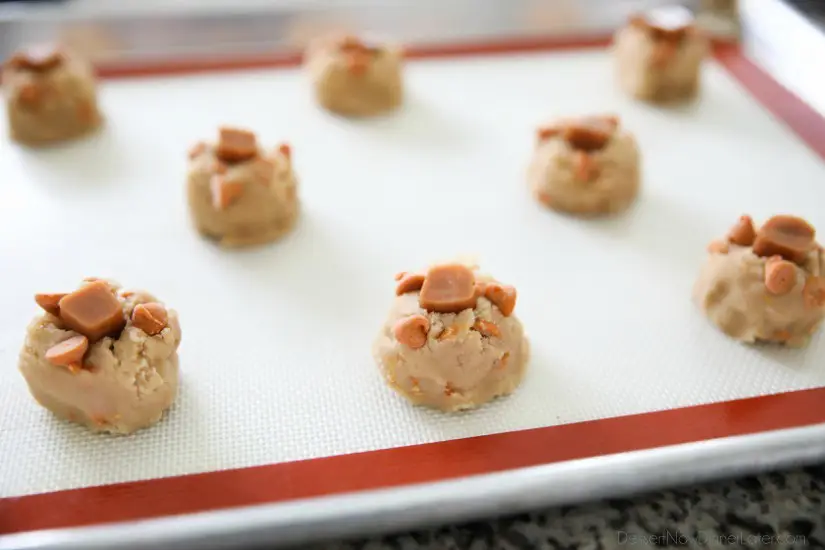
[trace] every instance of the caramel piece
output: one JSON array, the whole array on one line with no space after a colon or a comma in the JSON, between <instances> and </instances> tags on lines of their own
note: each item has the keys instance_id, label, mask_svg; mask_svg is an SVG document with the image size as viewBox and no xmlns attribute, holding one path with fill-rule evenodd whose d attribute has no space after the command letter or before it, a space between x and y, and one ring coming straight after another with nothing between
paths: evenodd
<instances>
[{"instance_id":1,"label":"caramel piece","mask_svg":"<svg viewBox=\"0 0 825 550\"><path fill-rule=\"evenodd\" d=\"M402 271L397 273L394 276L394 280L396 281L400 281L403 277L407 275L407 272Z\"/></svg>"},{"instance_id":2,"label":"caramel piece","mask_svg":"<svg viewBox=\"0 0 825 550\"><path fill-rule=\"evenodd\" d=\"M778 255L785 259L798 264L803 264L808 254L815 247L815 229L802 218L786 215L777 215L765 222L757 233L753 247L753 251L757 256L767 257Z\"/></svg>"},{"instance_id":3,"label":"caramel piece","mask_svg":"<svg viewBox=\"0 0 825 550\"><path fill-rule=\"evenodd\" d=\"M168 314L165 308L162 304L153 302L136 305L133 310L131 318L133 326L137 327L149 335L152 336L159 334L167 326L168 320Z\"/></svg>"},{"instance_id":4,"label":"caramel piece","mask_svg":"<svg viewBox=\"0 0 825 550\"><path fill-rule=\"evenodd\" d=\"M445 264L430 268L427 274L420 293L419 300L420 307L429 311L444 313L457 313L465 309L474 308L477 300L475 292L475 278L472 270L464 265L460 264Z\"/></svg>"},{"instance_id":5,"label":"caramel piece","mask_svg":"<svg viewBox=\"0 0 825 550\"><path fill-rule=\"evenodd\" d=\"M67 327L86 336L92 344L105 336L114 335L120 332L125 325L126 321L119 301L112 291L111 287L105 281L97 281L85 285L62 298L59 303L60 313L60 318Z\"/></svg>"},{"instance_id":6,"label":"caramel piece","mask_svg":"<svg viewBox=\"0 0 825 550\"><path fill-rule=\"evenodd\" d=\"M405 274L399 281L396 290L396 295L399 296L409 292L413 292L421 289L425 280L425 276L420 274Z\"/></svg>"},{"instance_id":7,"label":"caramel piece","mask_svg":"<svg viewBox=\"0 0 825 550\"><path fill-rule=\"evenodd\" d=\"M803 299L806 307L811 308L820 308L825 306L825 277L817 276L809 276L806 280L803 290Z\"/></svg>"},{"instance_id":8,"label":"caramel piece","mask_svg":"<svg viewBox=\"0 0 825 550\"><path fill-rule=\"evenodd\" d=\"M791 291L796 282L796 266L792 263L777 257L771 259L766 263L764 280L767 291L774 295L784 295Z\"/></svg>"},{"instance_id":9,"label":"caramel piece","mask_svg":"<svg viewBox=\"0 0 825 550\"><path fill-rule=\"evenodd\" d=\"M216 152L218 158L227 162L242 162L254 158L258 152L257 144L255 134L249 131L234 128L222 127L219 131L219 139Z\"/></svg>"},{"instance_id":10,"label":"caramel piece","mask_svg":"<svg viewBox=\"0 0 825 550\"><path fill-rule=\"evenodd\" d=\"M450 340L456 337L459 331L456 325L450 325L450 326L442 330L437 337L437 340L440 341Z\"/></svg>"},{"instance_id":11,"label":"caramel piece","mask_svg":"<svg viewBox=\"0 0 825 550\"><path fill-rule=\"evenodd\" d=\"M756 238L756 232L752 218L747 215L743 215L739 219L736 225L733 226L730 231L727 238L732 243L741 246L752 246Z\"/></svg>"},{"instance_id":12,"label":"caramel piece","mask_svg":"<svg viewBox=\"0 0 825 550\"><path fill-rule=\"evenodd\" d=\"M602 116L600 117L588 117L566 123L562 131L562 135L571 147L583 151L595 151L605 147L618 126L619 121L617 117L613 116Z\"/></svg>"},{"instance_id":13,"label":"caramel piece","mask_svg":"<svg viewBox=\"0 0 825 550\"><path fill-rule=\"evenodd\" d=\"M55 68L61 64L65 58L63 53L60 49L53 45L39 45L18 53L13 56L10 62L12 67L19 69L40 72L44 72Z\"/></svg>"},{"instance_id":14,"label":"caramel piece","mask_svg":"<svg viewBox=\"0 0 825 550\"><path fill-rule=\"evenodd\" d=\"M428 331L430 327L429 320L424 315L416 314L400 320L393 326L393 334L398 342L412 349L418 349L422 347L426 344Z\"/></svg>"},{"instance_id":15,"label":"caramel piece","mask_svg":"<svg viewBox=\"0 0 825 550\"><path fill-rule=\"evenodd\" d=\"M491 322L481 319L477 319L474 324L472 328L481 334L486 337L501 337L501 332L498 326Z\"/></svg>"},{"instance_id":16,"label":"caramel piece","mask_svg":"<svg viewBox=\"0 0 825 550\"><path fill-rule=\"evenodd\" d=\"M211 181L211 188L213 207L217 210L223 210L227 208L243 194L244 187L242 182L229 180L221 175L214 175Z\"/></svg>"},{"instance_id":17,"label":"caramel piece","mask_svg":"<svg viewBox=\"0 0 825 550\"><path fill-rule=\"evenodd\" d=\"M547 126L538 128L537 133L537 139L539 142L544 141L553 137L558 136L561 132L561 128L554 126Z\"/></svg>"},{"instance_id":18,"label":"caramel piece","mask_svg":"<svg viewBox=\"0 0 825 550\"><path fill-rule=\"evenodd\" d=\"M729 245L727 242L720 240L715 240L710 242L707 248L708 252L716 254L727 254L729 251Z\"/></svg>"},{"instance_id":19,"label":"caramel piece","mask_svg":"<svg viewBox=\"0 0 825 550\"><path fill-rule=\"evenodd\" d=\"M588 152L580 150L574 152L574 172L576 180L580 182L586 183L592 180L596 173L596 166L592 158Z\"/></svg>"},{"instance_id":20,"label":"caramel piece","mask_svg":"<svg viewBox=\"0 0 825 550\"><path fill-rule=\"evenodd\" d=\"M189 149L188 154L188 158L191 160L199 156L206 151L207 145L203 142L198 142Z\"/></svg>"},{"instance_id":21,"label":"caramel piece","mask_svg":"<svg viewBox=\"0 0 825 550\"><path fill-rule=\"evenodd\" d=\"M289 144L284 143L279 145L278 150L278 151L285 159L290 160L292 155L292 153L291 148Z\"/></svg>"},{"instance_id":22,"label":"caramel piece","mask_svg":"<svg viewBox=\"0 0 825 550\"><path fill-rule=\"evenodd\" d=\"M46 360L57 366L79 366L88 348L89 342L85 336L81 335L77 335L67 339L49 348L45 355Z\"/></svg>"},{"instance_id":23,"label":"caramel piece","mask_svg":"<svg viewBox=\"0 0 825 550\"><path fill-rule=\"evenodd\" d=\"M38 305L48 313L55 316L59 316L60 312L59 303L61 299L67 295L66 293L53 293L49 294L35 294L35 300Z\"/></svg>"},{"instance_id":24,"label":"caramel piece","mask_svg":"<svg viewBox=\"0 0 825 550\"><path fill-rule=\"evenodd\" d=\"M509 360L510 353L509 352L505 352L497 362L494 368L497 370L502 370L506 368L508 364Z\"/></svg>"},{"instance_id":25,"label":"caramel piece","mask_svg":"<svg viewBox=\"0 0 825 550\"><path fill-rule=\"evenodd\" d=\"M510 316L515 308L517 294L516 290L513 286L496 283L489 283L485 290L484 296L498 308L505 317Z\"/></svg>"}]
</instances>

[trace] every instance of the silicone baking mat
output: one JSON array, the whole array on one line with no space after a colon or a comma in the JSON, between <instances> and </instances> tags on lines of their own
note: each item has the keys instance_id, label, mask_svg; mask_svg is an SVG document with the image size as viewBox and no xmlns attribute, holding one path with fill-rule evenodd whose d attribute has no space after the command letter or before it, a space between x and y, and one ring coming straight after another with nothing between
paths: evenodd
<instances>
[{"instance_id":1,"label":"silicone baking mat","mask_svg":"<svg viewBox=\"0 0 825 550\"><path fill-rule=\"evenodd\" d=\"M707 64L701 101L685 107L661 108L633 102L614 88L611 54L599 44L575 43L550 51L489 52L413 60L407 67L408 102L396 115L356 122L329 115L314 105L303 72L293 67L105 80L101 93L108 126L95 138L37 153L0 140L0 254L4 283L0 288L0 533L161 516L436 480L665 445L825 422L825 336L817 335L805 350L739 346L714 330L691 304L690 290L709 240L721 236L743 211L760 220L779 212L796 213L825 229L825 175L822 119L727 45ZM183 330L181 395L161 424L130 437L100 436L55 419L31 400L15 365L25 326L36 312L33 293L66 290L88 275L116 278L126 286L147 288L179 312ZM477 257L483 269L519 289L517 310L533 345L529 373L517 393L475 411L451 416L412 407L385 387L371 359L370 347L393 297L394 273L467 253ZM269 145L285 139L293 146L304 212L294 233L278 244L245 251L221 251L198 237L189 224L184 197L186 150L195 141L213 136L219 124L249 126ZM548 212L532 200L524 180L537 125L559 115L617 112L639 141L643 157L644 190L633 210L612 219L584 221ZM152 72L151 68L133 68L116 74Z\"/></svg>"}]
</instances>

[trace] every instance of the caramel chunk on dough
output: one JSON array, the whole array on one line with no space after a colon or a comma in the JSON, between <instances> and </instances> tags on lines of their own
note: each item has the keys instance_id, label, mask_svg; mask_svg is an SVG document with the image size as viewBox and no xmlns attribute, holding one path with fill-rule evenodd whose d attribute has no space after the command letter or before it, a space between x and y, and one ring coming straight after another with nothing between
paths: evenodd
<instances>
[{"instance_id":1,"label":"caramel chunk on dough","mask_svg":"<svg viewBox=\"0 0 825 550\"><path fill-rule=\"evenodd\" d=\"M425 276L421 274L403 274L398 280L398 284L396 288L396 295L399 295L420 290L424 284Z\"/></svg>"},{"instance_id":2,"label":"caramel chunk on dough","mask_svg":"<svg viewBox=\"0 0 825 550\"><path fill-rule=\"evenodd\" d=\"M805 220L795 216L779 215L771 218L764 223L757 233L753 246L753 251L757 256L769 257L778 255L787 260L800 264L804 262L808 254L815 245L815 229Z\"/></svg>"},{"instance_id":3,"label":"caramel chunk on dough","mask_svg":"<svg viewBox=\"0 0 825 550\"><path fill-rule=\"evenodd\" d=\"M728 240L732 243L741 246L752 246L756 238L756 230L752 218L748 215L742 215L739 219L736 225L732 227L728 235Z\"/></svg>"},{"instance_id":4,"label":"caramel chunk on dough","mask_svg":"<svg viewBox=\"0 0 825 550\"><path fill-rule=\"evenodd\" d=\"M235 128L225 127L219 128L219 139L216 151L218 158L227 162L239 162L249 160L255 157L258 152L256 137L254 133L249 131Z\"/></svg>"},{"instance_id":5,"label":"caramel chunk on dough","mask_svg":"<svg viewBox=\"0 0 825 550\"><path fill-rule=\"evenodd\" d=\"M613 135L618 126L618 118L610 116L603 117L588 117L568 122L562 129L562 136L572 148L587 152L603 149Z\"/></svg>"},{"instance_id":6,"label":"caramel chunk on dough","mask_svg":"<svg viewBox=\"0 0 825 550\"><path fill-rule=\"evenodd\" d=\"M505 317L510 316L513 312L515 307L517 295L516 289L513 286L496 283L492 283L487 285L484 292L484 296L498 308Z\"/></svg>"},{"instance_id":7,"label":"caramel chunk on dough","mask_svg":"<svg viewBox=\"0 0 825 550\"><path fill-rule=\"evenodd\" d=\"M784 295L791 291L796 282L796 266L792 262L776 257L770 260L766 263L765 274L765 285L769 293L776 295Z\"/></svg>"},{"instance_id":8,"label":"caramel chunk on dough","mask_svg":"<svg viewBox=\"0 0 825 550\"><path fill-rule=\"evenodd\" d=\"M419 299L419 303L422 308L430 311L442 313L457 313L465 309L475 307L477 297L475 291L475 279L472 270L463 264L445 264L430 268L423 283Z\"/></svg>"},{"instance_id":9,"label":"caramel chunk on dough","mask_svg":"<svg viewBox=\"0 0 825 550\"><path fill-rule=\"evenodd\" d=\"M46 294L35 294L35 300L38 305L47 312L58 317L60 310L59 303L61 299L67 295L66 293L50 293Z\"/></svg>"},{"instance_id":10,"label":"caramel chunk on dough","mask_svg":"<svg viewBox=\"0 0 825 550\"><path fill-rule=\"evenodd\" d=\"M237 200L243 195L244 187L242 182L230 180L223 176L215 174L211 181L212 201L213 205L216 210L224 210Z\"/></svg>"},{"instance_id":11,"label":"caramel chunk on dough","mask_svg":"<svg viewBox=\"0 0 825 550\"><path fill-rule=\"evenodd\" d=\"M426 344L427 336L430 326L429 320L424 315L412 315L406 318L398 320L393 328L393 334L398 342L410 348L415 349L421 348Z\"/></svg>"},{"instance_id":12,"label":"caramel chunk on dough","mask_svg":"<svg viewBox=\"0 0 825 550\"><path fill-rule=\"evenodd\" d=\"M120 303L109 285L103 281L97 281L86 285L62 298L59 303L60 318L67 327L87 337L92 344L105 336L116 334L122 330L126 323Z\"/></svg>"},{"instance_id":13,"label":"caramel chunk on dough","mask_svg":"<svg viewBox=\"0 0 825 550\"><path fill-rule=\"evenodd\" d=\"M57 366L72 366L81 364L84 356L88 348L89 342L87 338L81 334L67 339L49 348L45 355L46 360Z\"/></svg>"},{"instance_id":14,"label":"caramel chunk on dough","mask_svg":"<svg viewBox=\"0 0 825 550\"><path fill-rule=\"evenodd\" d=\"M134 326L142 330L151 336L159 334L167 326L168 316L166 309L162 304L155 302L148 302L150 303L138 304L133 310L131 319Z\"/></svg>"}]
</instances>

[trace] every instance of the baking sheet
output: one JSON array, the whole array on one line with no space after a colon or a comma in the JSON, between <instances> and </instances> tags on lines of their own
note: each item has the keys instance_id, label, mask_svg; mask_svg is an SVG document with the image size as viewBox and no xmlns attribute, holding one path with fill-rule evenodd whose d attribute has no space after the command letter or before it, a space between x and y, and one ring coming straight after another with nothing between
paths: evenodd
<instances>
[{"instance_id":1,"label":"baking sheet","mask_svg":"<svg viewBox=\"0 0 825 550\"><path fill-rule=\"evenodd\" d=\"M295 69L105 82L101 96L110 124L93 139L48 151L31 152L0 142L0 257L7 284L1 288L0 347L0 497L16 496L109 483L244 467L598 419L825 385L821 335L805 351L744 347L729 341L707 324L689 302L690 287L708 240L723 234L743 211L761 219L778 212L793 212L824 228L821 160L758 104L715 62L708 63L703 100L690 107L664 110L633 103L614 90L609 54L597 50L420 61L408 65L408 104L394 116L359 123L330 116L313 106L303 74ZM53 419L32 401L15 366L26 323L37 311L32 294L71 288L85 275L114 277L126 285L147 288L180 312L184 338L181 348L182 392L168 418L155 428L127 438L97 436ZM519 288L518 312L533 343L530 371L518 393L472 413L450 416L412 408L385 388L370 358L370 345L393 296L393 273L469 252L478 255L484 269ZM253 127L265 143L292 142L304 211L295 233L277 245L238 253L218 250L191 231L183 198L186 147L226 123ZM644 191L633 211L612 220L586 222L552 214L533 202L524 183L536 125L557 115L615 111L640 140L644 161Z\"/></svg>"}]
</instances>

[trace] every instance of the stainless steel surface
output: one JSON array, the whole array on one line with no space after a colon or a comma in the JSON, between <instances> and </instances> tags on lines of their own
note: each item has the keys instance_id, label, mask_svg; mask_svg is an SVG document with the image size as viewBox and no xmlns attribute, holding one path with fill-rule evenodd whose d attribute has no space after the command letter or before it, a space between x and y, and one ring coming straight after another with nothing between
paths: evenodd
<instances>
[{"instance_id":1,"label":"stainless steel surface","mask_svg":"<svg viewBox=\"0 0 825 550\"><path fill-rule=\"evenodd\" d=\"M632 10L677 3L693 8L698 7L698 0L506 0L487 0L480 4L477 0L395 0L387 1L365 0L284 0L267 2L252 0L192 2L91 2L69 3L65 10L57 6L0 6L0 58L4 58L22 45L58 39L69 44L94 59L118 62L175 57L227 56L299 49L310 38L328 30L370 31L404 42L429 43L486 40L494 38L607 32L623 22Z\"/></svg>"},{"instance_id":2,"label":"stainless steel surface","mask_svg":"<svg viewBox=\"0 0 825 550\"><path fill-rule=\"evenodd\" d=\"M825 425L808 427L568 462L401 489L376 491L282 504L268 505L134 523L74 530L30 533L0 540L0 550L139 550L161 546L168 550L195 548L202 550L240 548L245 545L266 544L271 548L338 537L401 530L436 522L441 523L522 511L542 506L567 504L755 472L770 468L814 463L825 457Z\"/></svg>"},{"instance_id":3,"label":"stainless steel surface","mask_svg":"<svg viewBox=\"0 0 825 550\"><path fill-rule=\"evenodd\" d=\"M287 545L330 537L398 530L435 522L456 521L550 505L565 504L782 467L816 462L825 458L825 424L808 427L555 464L433 484L146 521L89 528L28 533L0 538L0 549L77 550L167 548L225 549L256 543ZM74 34L80 29L91 28L100 41L86 45L96 58L125 60L184 54L211 55L215 52L230 56L245 52L294 47L328 22L348 29L377 31L410 42L460 41L541 34L604 32L616 26L637 3L595 0L556 4L548 11L543 0L506 0L484 3L486 10L479 10L477 1L444 3L424 0L413 4L385 3L367 8L364 1L329 10L310 9L306 3L279 3L262 12L219 14L205 10L201 15L145 16L128 17L112 13L101 19L87 13L74 13L69 21L53 9L22 15L0 9L0 53L4 56L20 44ZM771 45L778 36L768 36L760 30L770 28L771 12L759 8L775 0L743 1L744 44L763 65L771 67L781 49ZM573 4L590 6L562 24L555 9ZM596 4L614 7L594 17L592 10ZM797 29L785 28L782 36L792 36Z\"/></svg>"}]
</instances>

